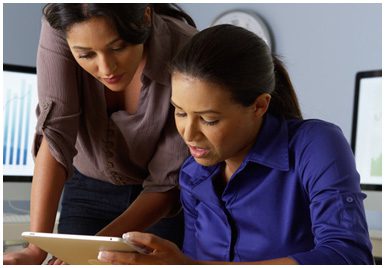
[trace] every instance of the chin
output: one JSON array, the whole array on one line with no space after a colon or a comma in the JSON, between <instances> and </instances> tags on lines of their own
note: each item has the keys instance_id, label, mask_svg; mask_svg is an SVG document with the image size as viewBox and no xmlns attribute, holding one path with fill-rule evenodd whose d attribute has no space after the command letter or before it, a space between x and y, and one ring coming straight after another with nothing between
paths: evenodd
<instances>
[{"instance_id":1,"label":"chin","mask_svg":"<svg viewBox=\"0 0 385 268\"><path fill-rule=\"evenodd\" d=\"M104 81L100 79L98 80L108 89L113 92L120 92L124 90L126 86L126 84L121 81L119 83L111 84L107 83Z\"/></svg>"},{"instance_id":2,"label":"chin","mask_svg":"<svg viewBox=\"0 0 385 268\"><path fill-rule=\"evenodd\" d=\"M198 158L194 158L195 161L199 164L203 166L212 166L218 163L220 161L216 161L212 159Z\"/></svg>"},{"instance_id":3,"label":"chin","mask_svg":"<svg viewBox=\"0 0 385 268\"><path fill-rule=\"evenodd\" d=\"M125 89L120 86L113 86L106 84L103 85L108 88L110 91L115 92L120 92L124 90Z\"/></svg>"}]
</instances>

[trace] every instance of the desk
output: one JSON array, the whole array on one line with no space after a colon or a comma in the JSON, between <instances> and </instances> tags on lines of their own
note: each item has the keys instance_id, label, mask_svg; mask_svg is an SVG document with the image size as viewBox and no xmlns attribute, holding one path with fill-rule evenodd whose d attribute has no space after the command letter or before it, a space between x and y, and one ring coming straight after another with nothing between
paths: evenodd
<instances>
[{"instance_id":1,"label":"desk","mask_svg":"<svg viewBox=\"0 0 385 268\"><path fill-rule=\"evenodd\" d=\"M372 252L374 257L377 257L382 258L382 231L380 230L369 230L369 233L373 248L373 250Z\"/></svg>"}]
</instances>

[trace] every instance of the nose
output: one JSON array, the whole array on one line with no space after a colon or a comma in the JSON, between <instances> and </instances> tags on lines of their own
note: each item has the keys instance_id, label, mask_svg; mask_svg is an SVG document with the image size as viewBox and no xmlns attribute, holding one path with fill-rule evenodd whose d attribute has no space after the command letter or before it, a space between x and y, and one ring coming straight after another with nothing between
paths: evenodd
<instances>
[{"instance_id":1,"label":"nose","mask_svg":"<svg viewBox=\"0 0 385 268\"><path fill-rule=\"evenodd\" d=\"M100 72L102 76L104 76L108 77L114 74L114 72L117 68L117 65L115 60L113 57L103 56L101 56L98 65L99 72Z\"/></svg>"},{"instance_id":2,"label":"nose","mask_svg":"<svg viewBox=\"0 0 385 268\"><path fill-rule=\"evenodd\" d=\"M186 142L196 141L197 137L198 136L200 131L197 125L193 120L189 119L187 120L186 120L183 131L183 137Z\"/></svg>"}]
</instances>

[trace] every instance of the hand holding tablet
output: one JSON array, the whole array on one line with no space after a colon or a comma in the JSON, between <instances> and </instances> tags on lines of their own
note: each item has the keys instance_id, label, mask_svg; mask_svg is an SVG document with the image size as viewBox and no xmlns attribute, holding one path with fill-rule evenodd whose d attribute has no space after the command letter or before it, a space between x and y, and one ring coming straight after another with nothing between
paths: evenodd
<instances>
[{"instance_id":1,"label":"hand holding tablet","mask_svg":"<svg viewBox=\"0 0 385 268\"><path fill-rule=\"evenodd\" d=\"M96 260L100 251L111 251L134 252L145 254L151 253L151 250L146 247L136 244L131 243L127 240L117 237L95 236L79 235L57 234L49 233L27 232L23 232L22 237L26 240L68 264L74 264L78 265L85 264L106 264Z\"/></svg>"}]
</instances>

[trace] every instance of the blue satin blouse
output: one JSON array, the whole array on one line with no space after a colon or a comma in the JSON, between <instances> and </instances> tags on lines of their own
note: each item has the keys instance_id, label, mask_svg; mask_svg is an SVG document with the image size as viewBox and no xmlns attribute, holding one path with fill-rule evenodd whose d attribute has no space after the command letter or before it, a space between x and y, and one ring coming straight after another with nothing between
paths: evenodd
<instances>
[{"instance_id":1,"label":"blue satin blouse","mask_svg":"<svg viewBox=\"0 0 385 268\"><path fill-rule=\"evenodd\" d=\"M196 260L231 261L235 262L264 260L282 257L291 257L301 264L373 264L373 259L363 204L363 200L366 196L360 190L360 179L350 146L337 126L320 120L281 120L268 114L254 145L239 168L233 175L220 196L216 193L212 179L220 175L222 163L208 167L201 166L191 157L186 160L180 172L181 197L185 215L185 237L183 249L186 254Z\"/></svg>"}]
</instances>

